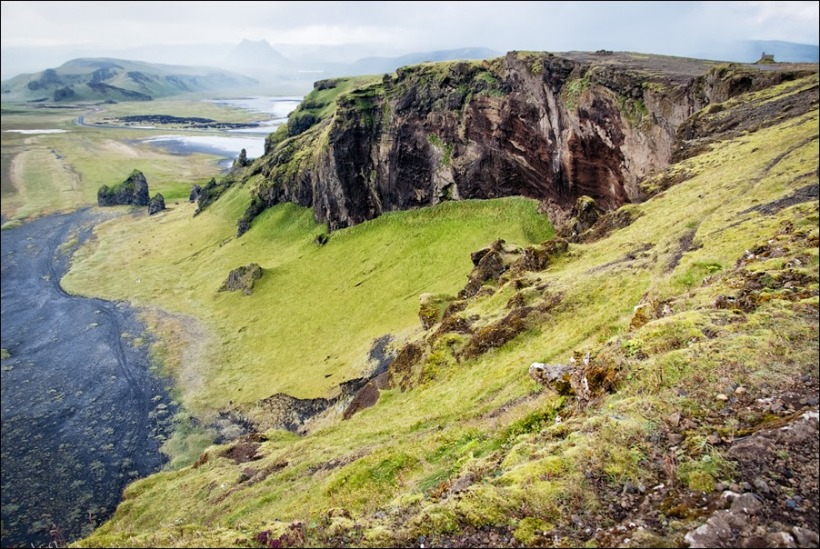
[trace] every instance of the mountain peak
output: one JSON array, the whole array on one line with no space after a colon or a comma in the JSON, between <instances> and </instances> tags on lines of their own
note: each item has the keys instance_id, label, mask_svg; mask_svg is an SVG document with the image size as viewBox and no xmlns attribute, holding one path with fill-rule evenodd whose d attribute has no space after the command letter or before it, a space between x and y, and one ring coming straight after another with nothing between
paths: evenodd
<instances>
[{"instance_id":1,"label":"mountain peak","mask_svg":"<svg viewBox=\"0 0 820 549\"><path fill-rule=\"evenodd\" d=\"M235 47L234 47L228 56L227 61L231 66L240 67L268 67L285 65L290 63L290 60L277 51L265 39L257 40L244 39Z\"/></svg>"}]
</instances>

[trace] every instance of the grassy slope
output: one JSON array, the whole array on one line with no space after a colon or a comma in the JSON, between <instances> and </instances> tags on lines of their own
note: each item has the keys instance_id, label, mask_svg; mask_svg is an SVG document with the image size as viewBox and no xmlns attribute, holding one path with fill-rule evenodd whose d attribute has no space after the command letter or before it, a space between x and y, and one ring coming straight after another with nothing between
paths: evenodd
<instances>
[{"instance_id":1,"label":"grassy slope","mask_svg":"<svg viewBox=\"0 0 820 549\"><path fill-rule=\"evenodd\" d=\"M231 400L238 404L248 404L281 391L304 399L328 395L338 383L369 373L367 355L373 340L387 334L401 334L417 326L418 298L423 292L454 293L463 283L470 268L469 252L499 237L520 242L540 242L552 234L548 222L536 213L534 201L515 199L490 202L447 203L433 209L387 215L372 222L333 234L328 243L320 248L313 239L325 229L313 222L311 212L288 203L263 214L255 223L253 230L236 240L235 221L247 204L247 192L236 186L205 212L191 220L192 206L183 206L156 219L140 215L99 226L97 249L75 255L74 267L62 283L69 292L86 291L112 299L129 299L136 304L155 306L201 319L216 338L209 362L220 367L203 367L192 376L205 382L193 395L191 387L181 387L193 409L222 408ZM251 295L216 291L233 268L257 262L266 272ZM138 232L139 243L127 245Z\"/></svg>"},{"instance_id":2,"label":"grassy slope","mask_svg":"<svg viewBox=\"0 0 820 549\"><path fill-rule=\"evenodd\" d=\"M734 382L747 387L751 399L802 374L817 375L818 205L814 200L769 213L748 210L781 198L817 180L817 111L716 145L673 169L686 169L692 177L632 209L643 214L633 224L596 243L577 245L545 272L531 274L564 299L543 321L505 346L461 363L443 360L432 379L408 391L385 390L376 406L302 438L283 432L268 432L256 462L240 464L221 456L225 448L209 448L199 466L158 474L131 484L114 518L78 545L197 546L250 544L258 531L284 532L290 520L303 520L308 544L389 545L415 543L418 535L456 534L482 525L509 529L521 543L547 543L537 532L555 530L573 545L589 542L589 535L571 525L571 515L596 528L618 523L607 509L625 490L625 483L668 484L673 502L734 476L732 464L705 438L717 428L724 429L715 395ZM278 353L295 343L277 334L292 313L313 342L335 342L321 349L299 344L299 362L281 364L299 373L276 372L313 385L309 365L322 364L327 350L338 344L340 366L356 362L348 340L358 339L360 353L370 338L410 324L419 291L454 292L466 271L466 252L489 243L491 230L442 254L453 263L441 272L446 281L422 268L402 282L402 270L391 270L401 238L421 237L430 223L408 223L434 214L419 212L390 216L336 235L325 248L315 248L309 239L315 232L304 212L283 206L270 212L241 240L230 240L216 252L208 244L242 207L237 196L173 236L151 228L142 239L142 264L132 264L150 284L136 287L138 303L172 303L168 291L193 302L188 307L220 334L221 356L244 355L250 364L234 372L216 373L224 390L253 390L265 365L253 359L267 339L278 340L264 351ZM531 361L565 362L573 351L587 351L619 380L617 392L603 395L585 407L543 390L526 376ZM75 289L81 281L113 298L125 294L96 269L115 269L117 261L104 260L128 232L127 226L113 224L100 230L98 251L78 262L66 285ZM213 294L227 269L253 260L265 267L267 276L253 297ZM766 274L754 308L748 311L715 308L718 295L737 295L755 271ZM677 451L654 445L672 411L697 421ZM475 300L464 315L480 314L483 323L505 315L504 304L516 292L508 285L492 296ZM669 313L637 329L628 328L639 303L668 304ZM667 543L680 543L693 515L668 520L658 534ZM739 260L757 245L783 247L782 257ZM752 430L767 419L753 415L734 427ZM777 282L787 275L803 280L793 291ZM187 276L167 274L171 258ZM173 211L160 222L182 228ZM419 254L428 253L419 240L406 243ZM373 288L366 295L355 293L358 281ZM307 292L297 296L282 295L284 286ZM662 541L645 532L643 543L653 546ZM184 254L170 250L170 240L192 252ZM235 339L226 338L241 325L249 327ZM390 296L373 292L384 286L395 287ZM457 494L449 490L458 479L466 480ZM524 231L507 239L524 244ZM151 260L153 253L168 254L162 261ZM329 299L335 308L320 308Z\"/></svg>"}]
</instances>

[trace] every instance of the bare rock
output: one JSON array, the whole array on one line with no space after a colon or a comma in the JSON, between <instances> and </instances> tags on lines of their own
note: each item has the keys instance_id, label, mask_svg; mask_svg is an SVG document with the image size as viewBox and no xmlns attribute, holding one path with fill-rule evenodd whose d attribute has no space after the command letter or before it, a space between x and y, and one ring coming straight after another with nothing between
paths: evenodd
<instances>
[{"instance_id":1,"label":"bare rock","mask_svg":"<svg viewBox=\"0 0 820 549\"><path fill-rule=\"evenodd\" d=\"M732 538L732 529L725 516L727 511L718 511L704 524L700 526L696 529L687 533L684 538L691 548L698 548L721 547Z\"/></svg>"},{"instance_id":2,"label":"bare rock","mask_svg":"<svg viewBox=\"0 0 820 549\"><path fill-rule=\"evenodd\" d=\"M792 528L792 533L796 542L798 547L804 548L813 547L818 547L820 544L820 537L817 532L809 529L796 526Z\"/></svg>"},{"instance_id":3,"label":"bare rock","mask_svg":"<svg viewBox=\"0 0 820 549\"><path fill-rule=\"evenodd\" d=\"M149 201L148 207L148 211L149 215L153 215L161 211L166 209L164 198L162 194L158 193Z\"/></svg>"},{"instance_id":4,"label":"bare rock","mask_svg":"<svg viewBox=\"0 0 820 549\"><path fill-rule=\"evenodd\" d=\"M747 492L736 497L732 503L730 510L734 513L744 513L750 515L754 515L760 512L763 508L762 504L754 494Z\"/></svg>"},{"instance_id":5,"label":"bare rock","mask_svg":"<svg viewBox=\"0 0 820 549\"><path fill-rule=\"evenodd\" d=\"M98 191L98 206L104 206L129 205L148 206L150 200L148 186L145 176L141 171L135 169L129 177L122 182L112 187L105 185L101 186Z\"/></svg>"},{"instance_id":6,"label":"bare rock","mask_svg":"<svg viewBox=\"0 0 820 549\"><path fill-rule=\"evenodd\" d=\"M192 203L198 201L202 193L202 187L196 184L194 184L189 195L189 202Z\"/></svg>"}]
</instances>

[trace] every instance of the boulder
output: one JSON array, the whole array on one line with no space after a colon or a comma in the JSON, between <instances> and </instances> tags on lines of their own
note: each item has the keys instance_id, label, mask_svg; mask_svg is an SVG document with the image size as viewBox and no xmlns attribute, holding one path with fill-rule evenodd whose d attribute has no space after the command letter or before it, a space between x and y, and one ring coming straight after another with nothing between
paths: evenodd
<instances>
[{"instance_id":1,"label":"boulder","mask_svg":"<svg viewBox=\"0 0 820 549\"><path fill-rule=\"evenodd\" d=\"M229 275L218 291L235 291L240 290L246 295L251 295L255 281L262 277L263 272L261 267L258 264L252 263L248 265L239 267L231 271Z\"/></svg>"},{"instance_id":2,"label":"boulder","mask_svg":"<svg viewBox=\"0 0 820 549\"><path fill-rule=\"evenodd\" d=\"M593 396L606 392L615 392L617 383L618 369L606 360L592 361L588 352L583 358L578 352L567 364L546 364L538 362L531 364L528 372L530 377L537 382L561 395L574 397L581 401L589 401Z\"/></svg>"},{"instance_id":3,"label":"boulder","mask_svg":"<svg viewBox=\"0 0 820 549\"><path fill-rule=\"evenodd\" d=\"M143 173L135 169L127 179L120 183L112 187L105 185L101 186L98 192L98 206L130 205L147 206L150 201L148 184Z\"/></svg>"},{"instance_id":4,"label":"boulder","mask_svg":"<svg viewBox=\"0 0 820 549\"><path fill-rule=\"evenodd\" d=\"M153 215L165 209L166 209L163 194L157 193L150 201L148 205L148 211L149 215Z\"/></svg>"},{"instance_id":5,"label":"boulder","mask_svg":"<svg viewBox=\"0 0 820 549\"><path fill-rule=\"evenodd\" d=\"M247 155L246 149L242 148L239 155L234 161L233 166L235 168L240 168L245 167L250 164L249 158L248 160Z\"/></svg>"},{"instance_id":6,"label":"boulder","mask_svg":"<svg viewBox=\"0 0 820 549\"><path fill-rule=\"evenodd\" d=\"M572 376L574 368L568 365L556 364L546 364L535 362L529 368L529 376L537 382L545 386L550 387L562 395L569 395L574 394L572 383Z\"/></svg>"},{"instance_id":7,"label":"boulder","mask_svg":"<svg viewBox=\"0 0 820 549\"><path fill-rule=\"evenodd\" d=\"M379 400L381 390L390 388L390 373L386 371L370 380L359 390L343 413L343 418L345 421L361 410L371 407Z\"/></svg>"},{"instance_id":8,"label":"boulder","mask_svg":"<svg viewBox=\"0 0 820 549\"><path fill-rule=\"evenodd\" d=\"M581 234L591 228L598 220L602 214L594 199L585 195L581 195L577 200L572 210L570 220L560 228L558 232L559 236L571 241L576 241Z\"/></svg>"}]
</instances>

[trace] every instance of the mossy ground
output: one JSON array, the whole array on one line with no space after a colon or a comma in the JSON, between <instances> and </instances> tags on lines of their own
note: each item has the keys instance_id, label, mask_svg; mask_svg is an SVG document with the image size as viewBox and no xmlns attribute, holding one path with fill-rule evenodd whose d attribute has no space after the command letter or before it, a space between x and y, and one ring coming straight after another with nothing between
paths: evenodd
<instances>
[{"instance_id":1,"label":"mossy ground","mask_svg":"<svg viewBox=\"0 0 820 549\"><path fill-rule=\"evenodd\" d=\"M209 447L195 464L131 483L114 517L77 546L260 546L260 539L284 539L312 545L386 546L471 540L475 532L490 530L512 545L618 545L624 537L617 528L642 501L653 506L641 515L650 542L676 545L704 513L699 506L719 482L733 482L738 472L722 450L735 434L752 432L772 419L764 413L733 412L727 421L725 400L716 397L734 387L744 387L746 404L803 376L818 378L818 203L812 199L780 208L760 209L818 181L817 111L720 142L671 169L687 171L688 178L636 206L635 222L594 243L574 244L544 271L524 274L528 306L560 295L560 300L508 343L464 360L436 360L437 375L406 390L385 389L376 405L340 422L329 423L303 437L277 430L266 432L253 461L240 463L225 454L230 445ZM470 270L469 253L500 237L519 245L543 241L551 232L527 200L446 203L432 209L392 214L334 234L321 248L312 241L325 229L314 224L309 211L285 204L266 211L240 240L232 238L234 222L250 201L241 188L233 188L197 219L183 206L154 219L131 215L98 227L95 244L77 255L65 288L191 315L211 332L209 349L191 374L181 365L182 400L194 410L222 406L229 399L248 404L278 389L302 396L321 396L337 382L362 373L371 341L389 332L401 341L417 341L428 335L418 327L419 294L456 294ZM526 375L531 362L564 363L575 353L590 352L591 362L612 384L586 401L545 390ZM474 298L460 314L480 328L507 316L517 285L502 280ZM266 270L251 296L217 294L217 287L232 268L254 261ZM634 322L636 307L645 306L640 322Z\"/></svg>"},{"instance_id":2,"label":"mossy ground","mask_svg":"<svg viewBox=\"0 0 820 549\"><path fill-rule=\"evenodd\" d=\"M535 201L519 199L449 203L430 209L384 215L371 222L332 234L327 244L317 245L314 238L326 230L313 222L311 211L288 203L266 211L255 222L253 229L240 238L233 238L234 225L248 199L246 191L235 186L207 211L192 219L193 205L182 206L155 219L139 214L120 218L97 228L97 244L75 255L72 271L62 281L68 292L91 292L112 299L128 299L138 305L151 305L198 318L214 335L208 362L224 365L218 368L201 365L195 376L201 380L202 388L182 387L191 405L198 409L250 404L281 391L303 399L325 396L343 381L369 374L368 354L374 340L389 333L403 337L418 326L418 298L425 291L454 294L462 286L470 264L469 252L500 236L529 243L540 242L552 235L549 223L537 214ZM265 270L251 296L217 291L231 269L253 262ZM136 230L140 235L136 243L131 240Z\"/></svg>"}]
</instances>

